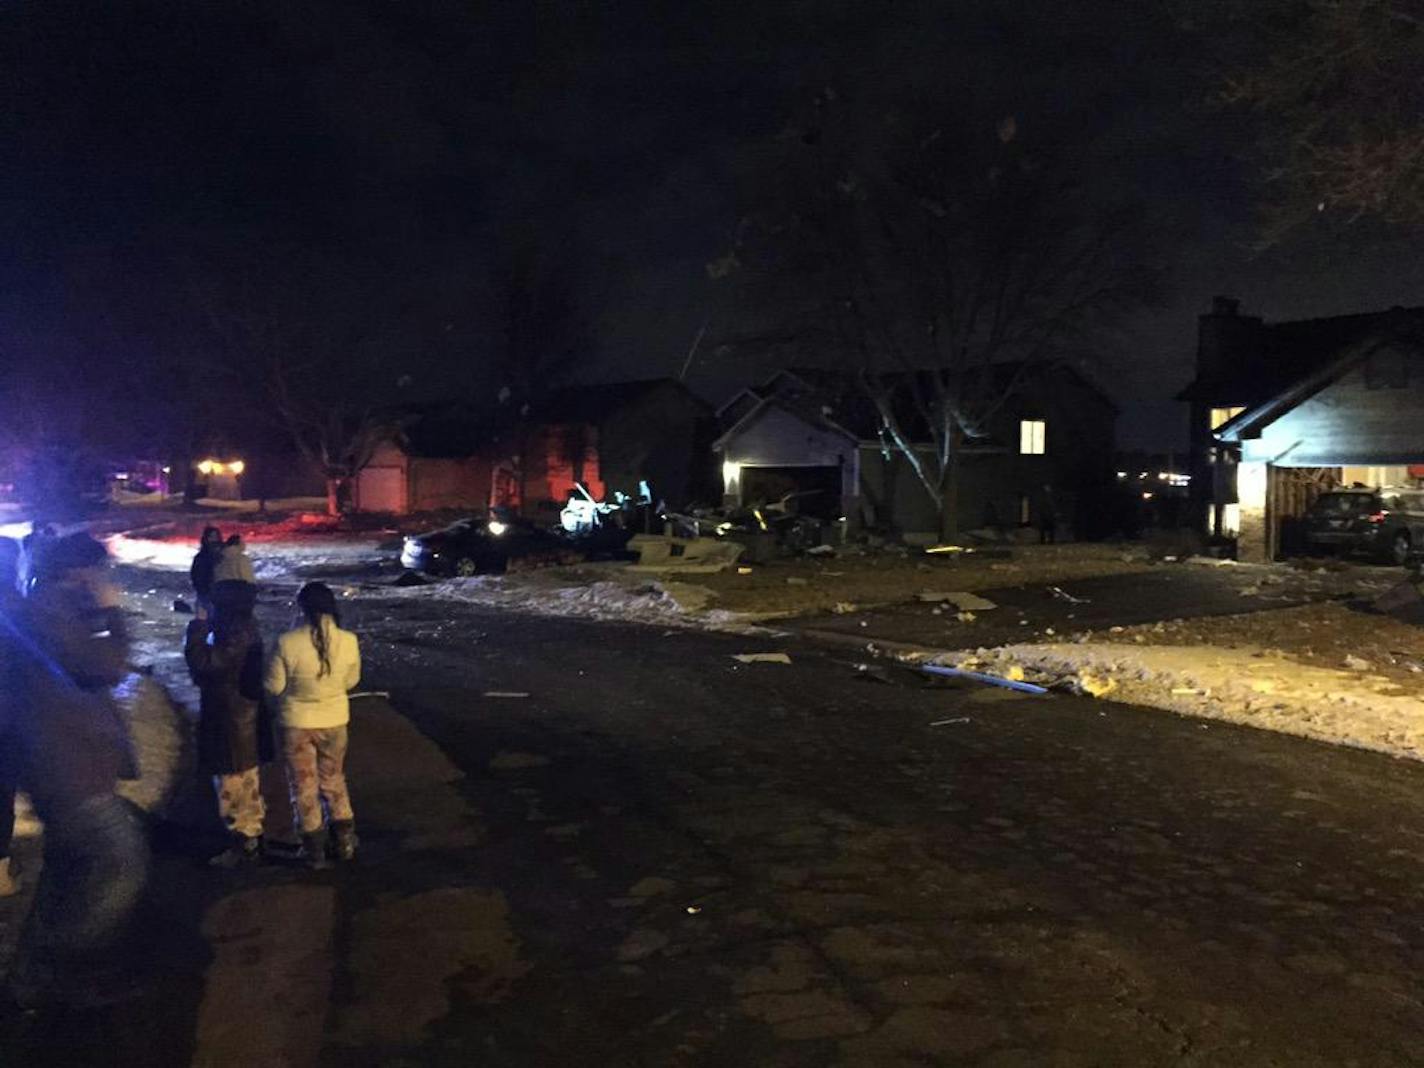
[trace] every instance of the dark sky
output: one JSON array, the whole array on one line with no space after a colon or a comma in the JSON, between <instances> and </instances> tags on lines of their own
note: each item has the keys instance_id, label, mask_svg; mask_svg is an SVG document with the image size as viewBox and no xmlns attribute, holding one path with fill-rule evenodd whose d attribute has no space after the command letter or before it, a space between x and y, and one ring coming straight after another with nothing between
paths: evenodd
<instances>
[{"instance_id":1,"label":"dark sky","mask_svg":"<svg viewBox=\"0 0 1424 1068\"><path fill-rule=\"evenodd\" d=\"M465 373L492 343L491 274L511 246L531 246L566 275L590 325L585 377L675 374L704 321L710 343L736 319L713 292L704 266L727 249L736 223L735 179L748 148L778 130L798 100L824 84L880 93L945 83L993 86L1034 114L1089 114L1092 173L1105 197L1139 201L1148 222L1148 256L1167 271L1166 304L1132 321L1103 369L1124 404L1123 445L1165 447L1184 439L1184 415L1169 399L1189 375L1196 315L1218 291L1241 297L1247 310L1273 318L1322 315L1418 302L1424 270L1402 241L1365 252L1322 235L1255 256L1246 159L1252 132L1246 118L1205 106L1211 45L1181 33L1159 3L818 0L765 2L591 3L365 0L211 4L20 0L0 10L0 351L6 368L99 360L140 365L149 346L197 344L174 336L175 279L216 250L314 248L428 296L433 335L423 379L432 385L479 379ZM766 369L728 361L705 344L690 380L714 398Z\"/></svg>"}]
</instances>

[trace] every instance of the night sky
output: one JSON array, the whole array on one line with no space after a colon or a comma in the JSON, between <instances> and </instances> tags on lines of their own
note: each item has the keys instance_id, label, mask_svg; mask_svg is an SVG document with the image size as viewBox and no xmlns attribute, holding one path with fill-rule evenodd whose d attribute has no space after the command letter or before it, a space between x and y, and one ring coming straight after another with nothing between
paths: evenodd
<instances>
[{"instance_id":1,"label":"night sky","mask_svg":"<svg viewBox=\"0 0 1424 1068\"><path fill-rule=\"evenodd\" d=\"M565 279L587 329L578 375L588 379L676 374L702 324L709 325L689 382L715 399L768 368L720 354L715 340L744 326L705 272L736 232L736 183L750 151L780 130L800 99L828 84L850 94L944 83L984 86L1022 113L1078 115L1093 183L1105 199L1138 202L1148 223L1144 256L1165 271L1169 289L1161 306L1135 316L1103 363L1124 409L1119 438L1127 448L1182 445L1186 416L1169 398L1189 378L1197 312L1218 292L1269 318L1317 316L1420 302L1424 268L1403 239L1373 245L1320 232L1264 254L1252 253L1251 119L1207 105L1216 45L1180 29L1163 4L1002 2L546 3L369 2L100 3L10 2L0 18L0 364L14 377L96 367L130 367L141 381L155 347L179 354L205 342L180 308L185 275L214 260L317 249L418 302L428 321L407 359L418 391L489 387L482 356L497 328L490 290L511 249L522 249Z\"/></svg>"}]
</instances>

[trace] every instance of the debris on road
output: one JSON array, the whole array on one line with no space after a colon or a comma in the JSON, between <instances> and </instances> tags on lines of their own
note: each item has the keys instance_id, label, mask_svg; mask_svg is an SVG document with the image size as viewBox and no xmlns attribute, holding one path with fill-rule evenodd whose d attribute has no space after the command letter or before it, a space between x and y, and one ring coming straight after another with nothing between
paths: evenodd
<instances>
[{"instance_id":1,"label":"debris on road","mask_svg":"<svg viewBox=\"0 0 1424 1068\"><path fill-rule=\"evenodd\" d=\"M961 716L929 722L929 726L939 726L944 725L965 723L972 722L969 716Z\"/></svg>"},{"instance_id":2,"label":"debris on road","mask_svg":"<svg viewBox=\"0 0 1424 1068\"><path fill-rule=\"evenodd\" d=\"M1396 584L1375 598L1370 606L1376 611L1391 615L1399 619L1412 622L1424 620L1424 594L1421 594L1418 580L1411 579Z\"/></svg>"},{"instance_id":3,"label":"debris on road","mask_svg":"<svg viewBox=\"0 0 1424 1068\"><path fill-rule=\"evenodd\" d=\"M851 614L858 610L858 605L852 602L845 601L835 603L832 608L832 613L838 615Z\"/></svg>"},{"instance_id":4,"label":"debris on road","mask_svg":"<svg viewBox=\"0 0 1424 1068\"><path fill-rule=\"evenodd\" d=\"M1073 692L1097 698L1103 697L1117 689L1117 681L1106 674L1095 674L1087 672L1081 672L1067 681Z\"/></svg>"},{"instance_id":5,"label":"debris on road","mask_svg":"<svg viewBox=\"0 0 1424 1068\"><path fill-rule=\"evenodd\" d=\"M1048 587L1049 592L1056 598L1074 604L1086 604L1091 603L1090 599L1077 597L1068 593L1057 585Z\"/></svg>"},{"instance_id":6,"label":"debris on road","mask_svg":"<svg viewBox=\"0 0 1424 1068\"><path fill-rule=\"evenodd\" d=\"M975 594L961 591L947 592L924 591L918 594L918 600L924 603L937 604L947 603L962 611L986 611L998 607L995 603Z\"/></svg>"},{"instance_id":7,"label":"debris on road","mask_svg":"<svg viewBox=\"0 0 1424 1068\"><path fill-rule=\"evenodd\" d=\"M762 653L755 653L733 654L732 658L743 664L761 663L792 664L791 658L786 653L780 652L766 652Z\"/></svg>"},{"instance_id":8,"label":"debris on road","mask_svg":"<svg viewBox=\"0 0 1424 1068\"><path fill-rule=\"evenodd\" d=\"M856 663L854 667L856 677L863 680L872 681L893 685L893 680L889 671L882 666L863 663Z\"/></svg>"},{"instance_id":9,"label":"debris on road","mask_svg":"<svg viewBox=\"0 0 1424 1068\"><path fill-rule=\"evenodd\" d=\"M970 670L933 664L922 665L922 671L932 674L956 678L963 678L987 684L1034 694L1048 694L1047 688L1036 684Z\"/></svg>"},{"instance_id":10,"label":"debris on road","mask_svg":"<svg viewBox=\"0 0 1424 1068\"><path fill-rule=\"evenodd\" d=\"M628 569L637 572L658 572L679 571L695 573L714 574L734 566L746 549L739 542L710 538L681 538L659 535L639 534L630 539L627 545L628 552L638 553L638 563Z\"/></svg>"}]
</instances>

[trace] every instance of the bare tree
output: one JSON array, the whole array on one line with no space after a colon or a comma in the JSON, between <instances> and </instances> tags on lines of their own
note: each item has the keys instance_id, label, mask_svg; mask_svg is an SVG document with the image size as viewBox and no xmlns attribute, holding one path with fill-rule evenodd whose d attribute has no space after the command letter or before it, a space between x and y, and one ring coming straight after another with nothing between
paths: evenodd
<instances>
[{"instance_id":1,"label":"bare tree","mask_svg":"<svg viewBox=\"0 0 1424 1068\"><path fill-rule=\"evenodd\" d=\"M956 534L960 464L966 445L988 436L995 417L1031 376L1056 363L1081 361L1094 355L1097 328L1146 293L1147 274L1126 264L1122 254L1128 219L1088 211L1059 146L1021 130L1014 116L976 117L966 101L952 107L852 108L827 89L804 120L785 132L756 177L772 183L753 192L763 202L742 220L734 253L712 266L713 274L781 283L781 304L797 309L799 323L789 331L804 347L808 340L848 369L877 414L880 442L886 455L903 457L940 516L941 535Z\"/></svg>"},{"instance_id":2,"label":"bare tree","mask_svg":"<svg viewBox=\"0 0 1424 1068\"><path fill-rule=\"evenodd\" d=\"M293 255L280 264L268 260L260 273L251 268L191 275L204 281L193 289L221 346L216 378L229 384L233 403L246 405L256 418L279 427L325 481L328 514L339 515L349 508L354 480L369 463L377 447L401 427L398 405L411 381L412 344L419 344L408 287L395 288L376 276Z\"/></svg>"},{"instance_id":3,"label":"bare tree","mask_svg":"<svg viewBox=\"0 0 1424 1068\"><path fill-rule=\"evenodd\" d=\"M494 318L499 329L494 347L494 369L497 385L498 425L514 449L521 504L526 500L534 440L533 417L550 390L569 376L589 352L589 333L575 294L566 251L551 251L530 233L505 234L504 250L493 277ZM582 448L566 450L577 468L582 462Z\"/></svg>"},{"instance_id":4,"label":"bare tree","mask_svg":"<svg viewBox=\"0 0 1424 1068\"><path fill-rule=\"evenodd\" d=\"M1225 103L1254 111L1260 119L1259 139L1264 183L1265 243L1275 242L1307 221L1321 216L1349 223L1365 219L1414 226L1424 223L1424 8L1415 0L1269 0L1252 6L1217 2L1189 7L1193 26L1215 34L1223 42L1218 94Z\"/></svg>"}]
</instances>

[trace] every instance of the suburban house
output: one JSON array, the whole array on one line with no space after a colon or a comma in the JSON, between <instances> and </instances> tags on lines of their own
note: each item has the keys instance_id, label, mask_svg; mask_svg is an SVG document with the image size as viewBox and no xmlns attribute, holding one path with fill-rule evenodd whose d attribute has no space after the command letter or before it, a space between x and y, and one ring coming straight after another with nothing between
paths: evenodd
<instances>
[{"instance_id":1,"label":"suburban house","mask_svg":"<svg viewBox=\"0 0 1424 1068\"><path fill-rule=\"evenodd\" d=\"M600 500L617 492L636 497L641 482L647 482L656 498L677 506L716 496L715 467L709 450L716 428L712 407L675 379L663 378L569 387L556 391L533 407L528 425L529 441L523 451L527 458L523 494L525 511L533 511L546 501L561 507L580 482Z\"/></svg>"},{"instance_id":2,"label":"suburban house","mask_svg":"<svg viewBox=\"0 0 1424 1068\"><path fill-rule=\"evenodd\" d=\"M1178 397L1191 405L1194 505L1211 535L1235 539L1240 558L1265 561L1279 555L1284 522L1302 515L1320 491L1339 486L1397 486L1411 484L1424 470L1424 441L1419 429L1424 412L1424 309L1405 309L1269 324L1256 317L1241 315L1238 301L1219 296L1199 322L1196 378Z\"/></svg>"},{"instance_id":3,"label":"suburban house","mask_svg":"<svg viewBox=\"0 0 1424 1068\"><path fill-rule=\"evenodd\" d=\"M799 368L780 372L758 387L742 390L718 411L725 430L714 445L722 461L725 503L732 506L773 501L788 493L799 493L801 511L857 529L876 529L931 541L940 529L937 508L903 455L883 446L876 409L846 374ZM1006 365L996 372L1004 378L1007 398L988 427L988 436L969 441L963 451L957 512L960 529L1036 524L1049 506L1064 526L1081 533L1093 532L1093 514L1112 487L1116 406L1093 384L1071 367L1049 366L1016 376L1017 367Z\"/></svg>"},{"instance_id":4,"label":"suburban house","mask_svg":"<svg viewBox=\"0 0 1424 1068\"><path fill-rule=\"evenodd\" d=\"M580 484L600 500L618 491L634 497L644 481L658 498L680 505L712 492L714 474L709 447L715 426L710 406L673 378L567 387L553 392L521 414L456 405L433 407L408 414L401 431L382 444L355 482L354 503L358 510L403 514L426 511L511 507L529 515L557 513Z\"/></svg>"},{"instance_id":5,"label":"suburban house","mask_svg":"<svg viewBox=\"0 0 1424 1068\"><path fill-rule=\"evenodd\" d=\"M485 509L500 499L500 484L488 419L473 407L462 405L430 406L402 413L402 428L377 446L370 460L353 482L352 505L356 511L401 514L460 509Z\"/></svg>"}]
</instances>

